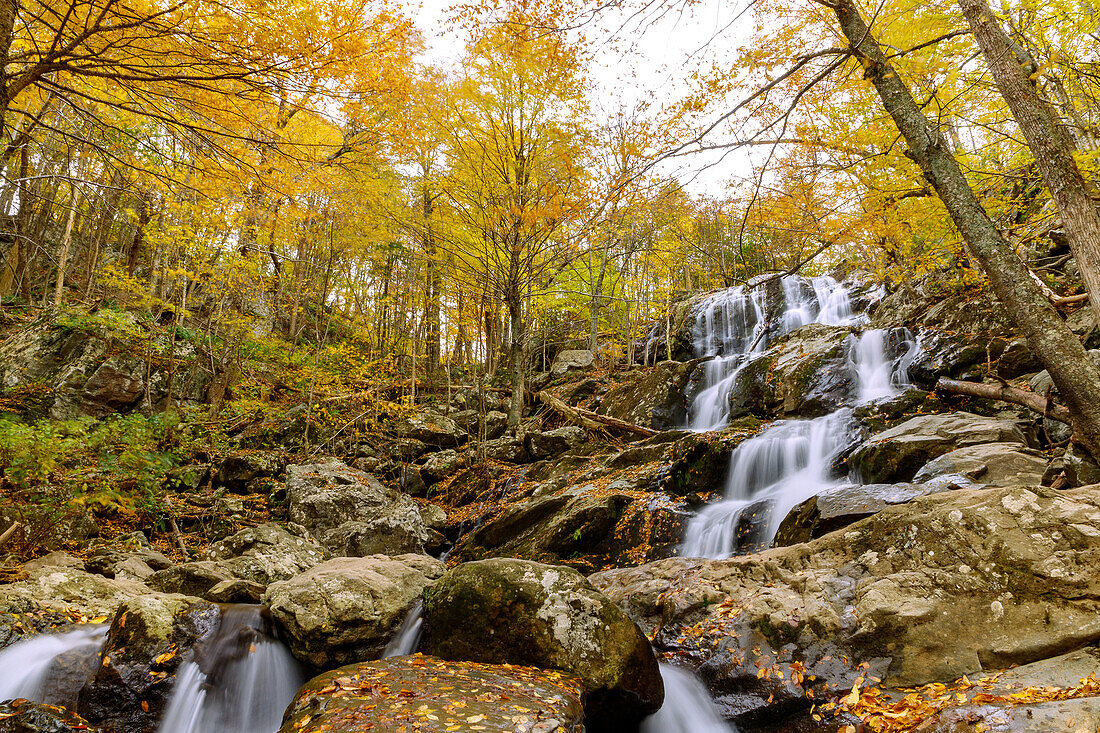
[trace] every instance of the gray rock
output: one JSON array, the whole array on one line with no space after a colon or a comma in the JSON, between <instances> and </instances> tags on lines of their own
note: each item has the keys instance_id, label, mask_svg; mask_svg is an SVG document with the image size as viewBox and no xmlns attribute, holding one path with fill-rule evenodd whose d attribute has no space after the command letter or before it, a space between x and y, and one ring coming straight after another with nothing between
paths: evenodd
<instances>
[{"instance_id":1,"label":"gray rock","mask_svg":"<svg viewBox=\"0 0 1100 733\"><path fill-rule=\"evenodd\" d=\"M794 698L756 675L759 668L801 663L807 676L793 697L804 697L806 687L814 687L820 702L826 682L843 692L864 672L883 678L887 685L910 686L1029 663L1081 647L1100 635L1100 612L1091 600L1100 583L1093 570L1100 557L1100 485L1065 491L1018 487L953 491L917 498L808 543L721 561L670 559L635 568L605 571L590 580L646 629L657 633L657 648L675 648L705 661L700 670L719 697L734 696L745 714L766 715L777 704L791 704ZM684 634L691 628L709 629L698 640Z\"/></svg>"},{"instance_id":2,"label":"gray rock","mask_svg":"<svg viewBox=\"0 0 1100 733\"><path fill-rule=\"evenodd\" d=\"M257 479L273 479L285 469L286 459L279 453L259 451L243 451L224 456L214 463L212 468L214 485L225 488L234 493L250 493L250 485Z\"/></svg>"},{"instance_id":3,"label":"gray rock","mask_svg":"<svg viewBox=\"0 0 1100 733\"><path fill-rule=\"evenodd\" d=\"M947 475L961 475L987 486L1039 486L1047 469L1048 460L1041 452L1023 447L1017 443L988 443L956 449L936 458L923 466L913 477L913 483L924 483L936 477Z\"/></svg>"},{"instance_id":4,"label":"gray rock","mask_svg":"<svg viewBox=\"0 0 1100 733\"><path fill-rule=\"evenodd\" d=\"M363 473L338 461L319 464L295 465L287 467L288 515L291 520L302 525L326 547L340 556L363 556L381 553L387 554L422 553L429 538L416 503L409 496L383 485L372 475Z\"/></svg>"},{"instance_id":5,"label":"gray rock","mask_svg":"<svg viewBox=\"0 0 1100 733\"><path fill-rule=\"evenodd\" d=\"M435 483L454 475L466 465L468 457L453 450L446 450L432 454L420 468L421 474L427 483Z\"/></svg>"},{"instance_id":6,"label":"gray rock","mask_svg":"<svg viewBox=\"0 0 1100 733\"><path fill-rule=\"evenodd\" d=\"M556 355L550 369L550 373L555 377L563 376L572 372L587 371L595 365L595 356L591 350L583 349L581 350L562 350Z\"/></svg>"},{"instance_id":7,"label":"gray rock","mask_svg":"<svg viewBox=\"0 0 1100 733\"><path fill-rule=\"evenodd\" d=\"M1095 484L1100 484L1100 467L1092 457L1079 447L1071 443L1062 457L1063 468L1069 486L1083 486Z\"/></svg>"},{"instance_id":8,"label":"gray rock","mask_svg":"<svg viewBox=\"0 0 1100 733\"><path fill-rule=\"evenodd\" d=\"M264 585L291 578L328 559L331 555L325 548L309 539L291 534L277 525L269 523L245 529L210 546L204 554L204 559L221 561L220 566L235 577Z\"/></svg>"},{"instance_id":9,"label":"gray rock","mask_svg":"<svg viewBox=\"0 0 1100 733\"><path fill-rule=\"evenodd\" d=\"M528 458L523 439L512 437L502 437L486 441L482 446L485 457L490 460L514 463L524 462ZM471 460L475 457L477 452L476 448L471 448L470 452Z\"/></svg>"},{"instance_id":10,"label":"gray rock","mask_svg":"<svg viewBox=\"0 0 1100 733\"><path fill-rule=\"evenodd\" d=\"M985 443L1014 443L1023 446L1027 443L1024 433L1014 421L984 417L964 412L946 414L926 415L913 418L895 427L871 436L853 454L851 464L856 467L864 481L875 483L887 483L910 480L925 463L955 449Z\"/></svg>"},{"instance_id":11,"label":"gray rock","mask_svg":"<svg viewBox=\"0 0 1100 733\"><path fill-rule=\"evenodd\" d=\"M649 642L636 625L574 569L513 559L493 559L459 565L425 592L424 614L429 654L456 661L472 661L493 664L519 664L561 670L580 679L586 693L586 721L596 729L614 724L626 728L660 707L664 696L662 680Z\"/></svg>"},{"instance_id":12,"label":"gray rock","mask_svg":"<svg viewBox=\"0 0 1100 733\"><path fill-rule=\"evenodd\" d=\"M148 585L155 590L164 593L174 593L202 597L213 587L222 582L234 579L232 571L222 562L211 560L204 560L184 563L159 571L146 580Z\"/></svg>"},{"instance_id":13,"label":"gray rock","mask_svg":"<svg viewBox=\"0 0 1100 733\"><path fill-rule=\"evenodd\" d=\"M101 728L89 726L87 721L75 713L61 707L34 702L24 699L16 699L0 703L0 733L101 733Z\"/></svg>"},{"instance_id":14,"label":"gray rock","mask_svg":"<svg viewBox=\"0 0 1100 733\"><path fill-rule=\"evenodd\" d=\"M285 631L291 650L297 658L316 667L346 664L378 658L395 630L425 587L444 573L445 567L438 560L422 555L407 554L394 557L382 555L359 558L334 558L290 580L274 583L267 588L264 599L279 626Z\"/></svg>"},{"instance_id":15,"label":"gray rock","mask_svg":"<svg viewBox=\"0 0 1100 733\"><path fill-rule=\"evenodd\" d=\"M228 579L220 582L211 587L203 594L203 598L212 602L222 604L260 604L267 586L250 581L239 579Z\"/></svg>"},{"instance_id":16,"label":"gray rock","mask_svg":"<svg viewBox=\"0 0 1100 733\"><path fill-rule=\"evenodd\" d=\"M587 440L587 435L583 428L572 426L566 426L548 431L527 433L524 437L524 445L528 453L533 459L538 460L557 456L581 445Z\"/></svg>"},{"instance_id":17,"label":"gray rock","mask_svg":"<svg viewBox=\"0 0 1100 733\"><path fill-rule=\"evenodd\" d=\"M1029 384L1031 391L1044 396L1048 390L1053 390L1054 395L1058 393L1056 388L1054 387L1053 380L1050 376L1048 371L1045 369L1029 379ZM1095 364L1100 367L1100 349L1092 349L1087 352Z\"/></svg>"},{"instance_id":18,"label":"gray rock","mask_svg":"<svg viewBox=\"0 0 1100 733\"><path fill-rule=\"evenodd\" d=\"M398 434L437 448L453 448L465 442L468 436L454 421L448 417L435 413L425 411L400 421L395 425L395 430Z\"/></svg>"},{"instance_id":19,"label":"gray rock","mask_svg":"<svg viewBox=\"0 0 1100 733\"><path fill-rule=\"evenodd\" d=\"M84 569L84 561L70 555L63 551L55 551L44 556L24 563L23 568L24 572L29 572L46 568L71 568Z\"/></svg>"},{"instance_id":20,"label":"gray rock","mask_svg":"<svg viewBox=\"0 0 1100 733\"><path fill-rule=\"evenodd\" d=\"M686 425L688 414L688 401L685 394L699 360L684 363L668 361L658 364L651 369L639 371L613 387L603 398L597 413L656 430L671 430Z\"/></svg>"},{"instance_id":21,"label":"gray rock","mask_svg":"<svg viewBox=\"0 0 1100 733\"><path fill-rule=\"evenodd\" d=\"M0 612L22 613L38 609L79 612L88 617L109 616L122 603L131 598L149 592L148 587L133 579L111 579L76 568L56 566L27 570L27 579L0 586Z\"/></svg>"}]
</instances>

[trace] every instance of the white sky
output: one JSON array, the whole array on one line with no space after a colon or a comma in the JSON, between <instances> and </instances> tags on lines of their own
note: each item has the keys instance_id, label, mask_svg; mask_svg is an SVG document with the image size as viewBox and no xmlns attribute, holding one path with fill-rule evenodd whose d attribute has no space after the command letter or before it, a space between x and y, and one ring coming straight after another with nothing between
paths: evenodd
<instances>
[{"instance_id":1,"label":"white sky","mask_svg":"<svg viewBox=\"0 0 1100 733\"><path fill-rule=\"evenodd\" d=\"M655 104L673 102L685 89L685 79L692 68L720 61L720 56L731 56L736 46L747 38L752 21L750 14L738 12L739 0L703 0L689 16L669 13L659 18L645 17L629 18L622 12L608 11L588 36L598 39L619 35L619 42L599 43L592 73L595 84L593 108L611 113L621 107L629 109L642 100ZM681 158L675 166L668 164L661 171L667 175L676 175L693 194L721 195L727 181L747 173L748 163L745 154L734 154L722 159L718 153ZM447 12L454 0L423 0L418 7L412 1L408 12L416 19L428 45L428 60L444 69L460 62L465 39L447 23Z\"/></svg>"}]
</instances>

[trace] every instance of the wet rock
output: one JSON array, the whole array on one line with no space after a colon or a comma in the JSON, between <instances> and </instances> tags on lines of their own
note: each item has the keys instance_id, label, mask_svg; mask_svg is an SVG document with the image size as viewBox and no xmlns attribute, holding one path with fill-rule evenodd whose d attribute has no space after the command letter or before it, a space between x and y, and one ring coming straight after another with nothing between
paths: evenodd
<instances>
[{"instance_id":1,"label":"wet rock","mask_svg":"<svg viewBox=\"0 0 1100 733\"><path fill-rule=\"evenodd\" d=\"M326 547L340 556L364 556L379 553L392 554L423 553L428 536L416 504L409 496L383 485L372 475L363 473L338 461L319 464L295 465L287 467L288 515L291 520L302 525Z\"/></svg>"},{"instance_id":2,"label":"wet rock","mask_svg":"<svg viewBox=\"0 0 1100 733\"><path fill-rule=\"evenodd\" d=\"M775 700L792 707L810 685L819 703L830 694L844 694L863 672L884 678L886 684L903 686L943 681L1039 660L1080 647L1100 635L1100 612L1090 599L1100 588L1092 569L1100 558L1100 486L1061 491L1022 487L958 490L917 498L807 543L721 561L674 559L595 574L590 580L656 638L658 649L676 649L703 662L700 669L715 694L735 697L745 719L778 712ZM806 678L781 700L777 677L757 678L759 668L789 672L793 663L802 665Z\"/></svg>"},{"instance_id":3,"label":"wet rock","mask_svg":"<svg viewBox=\"0 0 1100 733\"><path fill-rule=\"evenodd\" d=\"M794 331L782 339L778 345L769 351L765 360L768 365L768 379L779 410L784 413L816 416L831 412L850 399L854 387L853 376L847 362L847 342L851 334L849 329L819 324L809 324Z\"/></svg>"},{"instance_id":4,"label":"wet rock","mask_svg":"<svg viewBox=\"0 0 1100 733\"><path fill-rule=\"evenodd\" d=\"M63 708L33 702L23 699L0 702L0 733L100 733L100 729L89 725L87 721L78 715Z\"/></svg>"},{"instance_id":5,"label":"wet rock","mask_svg":"<svg viewBox=\"0 0 1100 733\"><path fill-rule=\"evenodd\" d=\"M406 729L434 733L456 730L480 730L489 733L563 733L584 730L581 691L576 681L555 672L515 666L500 666L448 661L421 656L396 658L346 666L320 675L303 686L288 710L281 733L319 733L324 730L351 733ZM401 691L389 699L380 690Z\"/></svg>"},{"instance_id":6,"label":"wet rock","mask_svg":"<svg viewBox=\"0 0 1100 733\"><path fill-rule=\"evenodd\" d=\"M214 604L181 595L147 594L126 602L116 612L102 652L102 660L94 675L80 691L78 712L91 723L118 733L153 733L170 696L183 652L191 648L218 625L221 611Z\"/></svg>"},{"instance_id":7,"label":"wet rock","mask_svg":"<svg viewBox=\"0 0 1100 733\"><path fill-rule=\"evenodd\" d=\"M1024 446L1027 442L1024 433L1014 421L984 417L964 412L946 414L925 415L913 418L895 427L871 436L852 454L851 463L859 472L864 482L885 483L910 480L925 463L955 449L985 443L1012 443Z\"/></svg>"},{"instance_id":8,"label":"wet rock","mask_svg":"<svg viewBox=\"0 0 1100 733\"><path fill-rule=\"evenodd\" d=\"M231 573L233 577L266 585L279 580L289 579L328 559L331 555L325 548L309 539L292 534L272 522L243 530L210 546L204 553L204 559L221 561L219 566Z\"/></svg>"},{"instance_id":9,"label":"wet rock","mask_svg":"<svg viewBox=\"0 0 1100 733\"><path fill-rule=\"evenodd\" d=\"M214 486L223 487L234 493L250 493L250 486L256 479L274 479L286 468L286 460L280 453L257 451L241 451L223 457L214 463L212 469Z\"/></svg>"},{"instance_id":10,"label":"wet rock","mask_svg":"<svg viewBox=\"0 0 1100 733\"><path fill-rule=\"evenodd\" d=\"M538 460L555 457L581 445L587 440L587 435L583 428L572 426L566 426L548 431L527 433L524 437L524 445L528 454L534 459Z\"/></svg>"},{"instance_id":11,"label":"wet rock","mask_svg":"<svg viewBox=\"0 0 1100 733\"><path fill-rule=\"evenodd\" d=\"M580 679L586 694L586 722L596 729L617 725L625 728L661 707L663 691L658 665L648 641L635 624L573 569L512 559L491 559L457 566L425 592L424 615L429 653L445 659L496 664L521 664L561 670Z\"/></svg>"},{"instance_id":12,"label":"wet rock","mask_svg":"<svg viewBox=\"0 0 1100 733\"><path fill-rule=\"evenodd\" d=\"M583 349L581 350L564 350L557 353L549 371L553 377L560 377L573 372L587 371L595 365L595 354L590 350Z\"/></svg>"},{"instance_id":13,"label":"wet rock","mask_svg":"<svg viewBox=\"0 0 1100 733\"><path fill-rule=\"evenodd\" d=\"M280 628L286 633L291 650L297 658L318 668L378 658L395 630L415 601L419 599L424 588L443 574L445 566L437 560L423 555L406 554L393 557L382 555L359 558L334 558L290 580L274 583L267 588L264 598Z\"/></svg>"},{"instance_id":14,"label":"wet rock","mask_svg":"<svg viewBox=\"0 0 1100 733\"><path fill-rule=\"evenodd\" d=\"M684 363L668 361L657 364L654 368L636 372L610 390L603 398L597 413L656 430L670 430L686 425L688 416L688 401L685 395L698 360Z\"/></svg>"},{"instance_id":15,"label":"wet rock","mask_svg":"<svg viewBox=\"0 0 1100 733\"><path fill-rule=\"evenodd\" d=\"M915 483L924 483L936 477L947 475L961 475L986 486L1036 486L1040 484L1047 468L1048 460L1041 452L1021 446L1017 443L988 443L956 449L936 458L923 466L912 478Z\"/></svg>"}]
</instances>

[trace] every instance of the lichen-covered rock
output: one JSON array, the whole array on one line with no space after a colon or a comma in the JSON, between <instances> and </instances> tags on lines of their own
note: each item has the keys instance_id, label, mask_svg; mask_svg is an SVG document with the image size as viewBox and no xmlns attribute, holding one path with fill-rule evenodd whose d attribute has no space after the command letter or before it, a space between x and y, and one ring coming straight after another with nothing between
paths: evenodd
<instances>
[{"instance_id":1,"label":"lichen-covered rock","mask_svg":"<svg viewBox=\"0 0 1100 733\"><path fill-rule=\"evenodd\" d=\"M102 651L102 660L93 676L79 692L78 712L90 722L112 733L153 733L169 698L182 655L217 626L221 611L214 604L185 596L148 593L125 602L115 614Z\"/></svg>"},{"instance_id":2,"label":"lichen-covered rock","mask_svg":"<svg viewBox=\"0 0 1100 733\"><path fill-rule=\"evenodd\" d=\"M287 509L290 520L303 526L327 548L341 556L365 556L380 553L397 555L411 552L422 553L429 538L416 502L401 492L385 486L373 476L354 469L339 461L331 461L326 463L288 466L287 471Z\"/></svg>"},{"instance_id":3,"label":"lichen-covered rock","mask_svg":"<svg viewBox=\"0 0 1100 733\"><path fill-rule=\"evenodd\" d=\"M48 566L28 571L26 579L0 586L0 613L25 613L39 608L64 612L74 611L90 618L111 615L119 605L129 599L149 591L148 587L137 581L125 579L111 579L76 568Z\"/></svg>"},{"instance_id":4,"label":"lichen-covered rock","mask_svg":"<svg viewBox=\"0 0 1100 733\"><path fill-rule=\"evenodd\" d=\"M24 699L0 702L0 733L99 733L100 729L91 725L77 714L63 708L29 701Z\"/></svg>"},{"instance_id":5,"label":"lichen-covered rock","mask_svg":"<svg viewBox=\"0 0 1100 733\"><path fill-rule=\"evenodd\" d=\"M491 559L459 565L426 591L424 613L429 653L444 659L499 664L521 664L561 670L580 679L586 693L586 718L597 728L614 724L626 726L657 710L663 701L663 688L657 663L648 640L633 622L577 572L569 568L513 559Z\"/></svg>"},{"instance_id":6,"label":"lichen-covered rock","mask_svg":"<svg viewBox=\"0 0 1100 733\"><path fill-rule=\"evenodd\" d=\"M467 464L468 460L466 455L457 451L448 449L434 453L420 466L420 471L426 483L436 483L452 476L457 473Z\"/></svg>"},{"instance_id":7,"label":"lichen-covered rock","mask_svg":"<svg viewBox=\"0 0 1100 733\"><path fill-rule=\"evenodd\" d=\"M110 542L93 549L84 567L87 571L100 574L110 578L130 579L144 581L158 571L170 567L172 562L161 553L153 548L142 532L135 532L114 539Z\"/></svg>"},{"instance_id":8,"label":"lichen-covered rock","mask_svg":"<svg viewBox=\"0 0 1100 733\"><path fill-rule=\"evenodd\" d=\"M1100 636L1100 608L1092 600L1100 591L1100 582L1093 569L1100 560L1100 485L1065 491L1022 487L956 490L917 498L807 543L727 560L667 559L636 568L605 571L592 576L592 582L656 637L657 648L676 649L703 661L699 670L720 702L744 721L811 704L805 690L812 688L819 703L830 694L846 694L856 678L868 674L902 686L954 679L1042 659L1080 647ZM805 678L795 686L789 676L793 664Z\"/></svg>"},{"instance_id":9,"label":"lichen-covered rock","mask_svg":"<svg viewBox=\"0 0 1100 733\"><path fill-rule=\"evenodd\" d=\"M931 460L956 449L986 443L1011 443L1025 446L1027 442L1024 433L1014 421L980 416L964 412L946 414L924 415L913 418L897 426L871 436L854 453L850 462L859 472L863 480L870 483L889 483L910 480L923 465Z\"/></svg>"},{"instance_id":10,"label":"lichen-covered rock","mask_svg":"<svg viewBox=\"0 0 1100 733\"><path fill-rule=\"evenodd\" d=\"M223 456L212 465L213 482L215 486L225 488L234 493L246 493L257 479L273 479L286 468L286 460L281 453L261 451L240 451Z\"/></svg>"},{"instance_id":11,"label":"lichen-covered rock","mask_svg":"<svg viewBox=\"0 0 1100 733\"><path fill-rule=\"evenodd\" d=\"M281 733L320 733L327 730L343 733L413 730L431 733L460 730L493 733L583 733L582 692L577 682L557 672L509 665L501 666L449 661L415 655L346 666L321 674L302 687L288 710Z\"/></svg>"},{"instance_id":12,"label":"lichen-covered rock","mask_svg":"<svg viewBox=\"0 0 1100 733\"><path fill-rule=\"evenodd\" d=\"M395 630L425 588L444 573L444 565L437 560L423 555L408 554L394 557L383 555L359 558L341 557L328 561L290 580L274 583L267 588L264 599L280 628L286 633L292 653L299 659L319 668L339 664L345 664L378 658Z\"/></svg>"},{"instance_id":13,"label":"lichen-covered rock","mask_svg":"<svg viewBox=\"0 0 1100 733\"><path fill-rule=\"evenodd\" d=\"M294 577L331 557L331 553L317 543L303 537L294 535L273 523L266 523L245 529L213 544L204 552L203 559L220 561L218 567L231 573L234 577L264 585Z\"/></svg>"}]
</instances>

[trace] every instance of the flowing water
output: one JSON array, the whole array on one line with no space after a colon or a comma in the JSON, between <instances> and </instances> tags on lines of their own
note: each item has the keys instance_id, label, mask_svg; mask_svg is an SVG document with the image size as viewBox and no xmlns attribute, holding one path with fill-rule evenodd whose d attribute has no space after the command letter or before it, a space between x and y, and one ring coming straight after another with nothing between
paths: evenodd
<instances>
[{"instance_id":1,"label":"flowing water","mask_svg":"<svg viewBox=\"0 0 1100 733\"><path fill-rule=\"evenodd\" d=\"M159 733L274 733L279 729L284 712L304 680L300 668L285 646L274 638L270 618L261 606L238 605L225 608L218 629L196 647L194 658L181 665Z\"/></svg>"},{"instance_id":2,"label":"flowing water","mask_svg":"<svg viewBox=\"0 0 1100 733\"><path fill-rule=\"evenodd\" d=\"M769 547L786 513L805 500L848 481L835 476L834 466L840 454L860 437L860 429L849 406L811 420L780 420L734 449L722 499L704 508L689 522L680 554L693 557L722 558ZM853 312L848 289L831 278L783 277L782 298L768 307L764 288L732 288L713 295L696 307L694 332L696 356L715 355L707 364L702 387L689 410L693 430L718 430L727 424L730 393L737 388L737 373L764 350L768 340L810 323L853 327L866 321L866 314ZM859 405L894 397L908 385L908 370L920 347L904 328L893 332L882 329L866 329L847 338L846 363L854 385L848 404ZM890 356L903 348L901 356Z\"/></svg>"},{"instance_id":3,"label":"flowing water","mask_svg":"<svg viewBox=\"0 0 1100 733\"><path fill-rule=\"evenodd\" d=\"M782 299L770 298L767 285L733 287L713 294L696 306L693 328L693 346L696 357L713 356L705 365L701 384L689 410L689 429L701 431L722 429L728 424L730 392L735 388L740 371L757 356L764 352L772 340L797 328L812 323L831 325L855 325L866 318L861 314L853 314L847 289L831 277L802 278L795 275L781 278ZM769 301L777 301L781 311L772 313L777 304Z\"/></svg>"},{"instance_id":4,"label":"flowing water","mask_svg":"<svg viewBox=\"0 0 1100 733\"><path fill-rule=\"evenodd\" d=\"M46 704L61 704L65 701L56 698L56 693L47 683L52 670L62 657L76 653L96 653L102 647L108 629L107 625L83 625L65 633L39 635L5 648L0 654L0 700L23 698Z\"/></svg>"},{"instance_id":5,"label":"flowing water","mask_svg":"<svg viewBox=\"0 0 1100 733\"><path fill-rule=\"evenodd\" d=\"M660 669L665 687L665 703L659 711L645 720L641 727L641 733L736 733L736 727L722 719L702 682L690 672L662 662Z\"/></svg>"},{"instance_id":6,"label":"flowing water","mask_svg":"<svg viewBox=\"0 0 1100 733\"><path fill-rule=\"evenodd\" d=\"M417 600L410 609L405 618L385 648L381 658L385 659L393 657L409 655L415 653L421 639L422 619L422 601Z\"/></svg>"}]
</instances>

